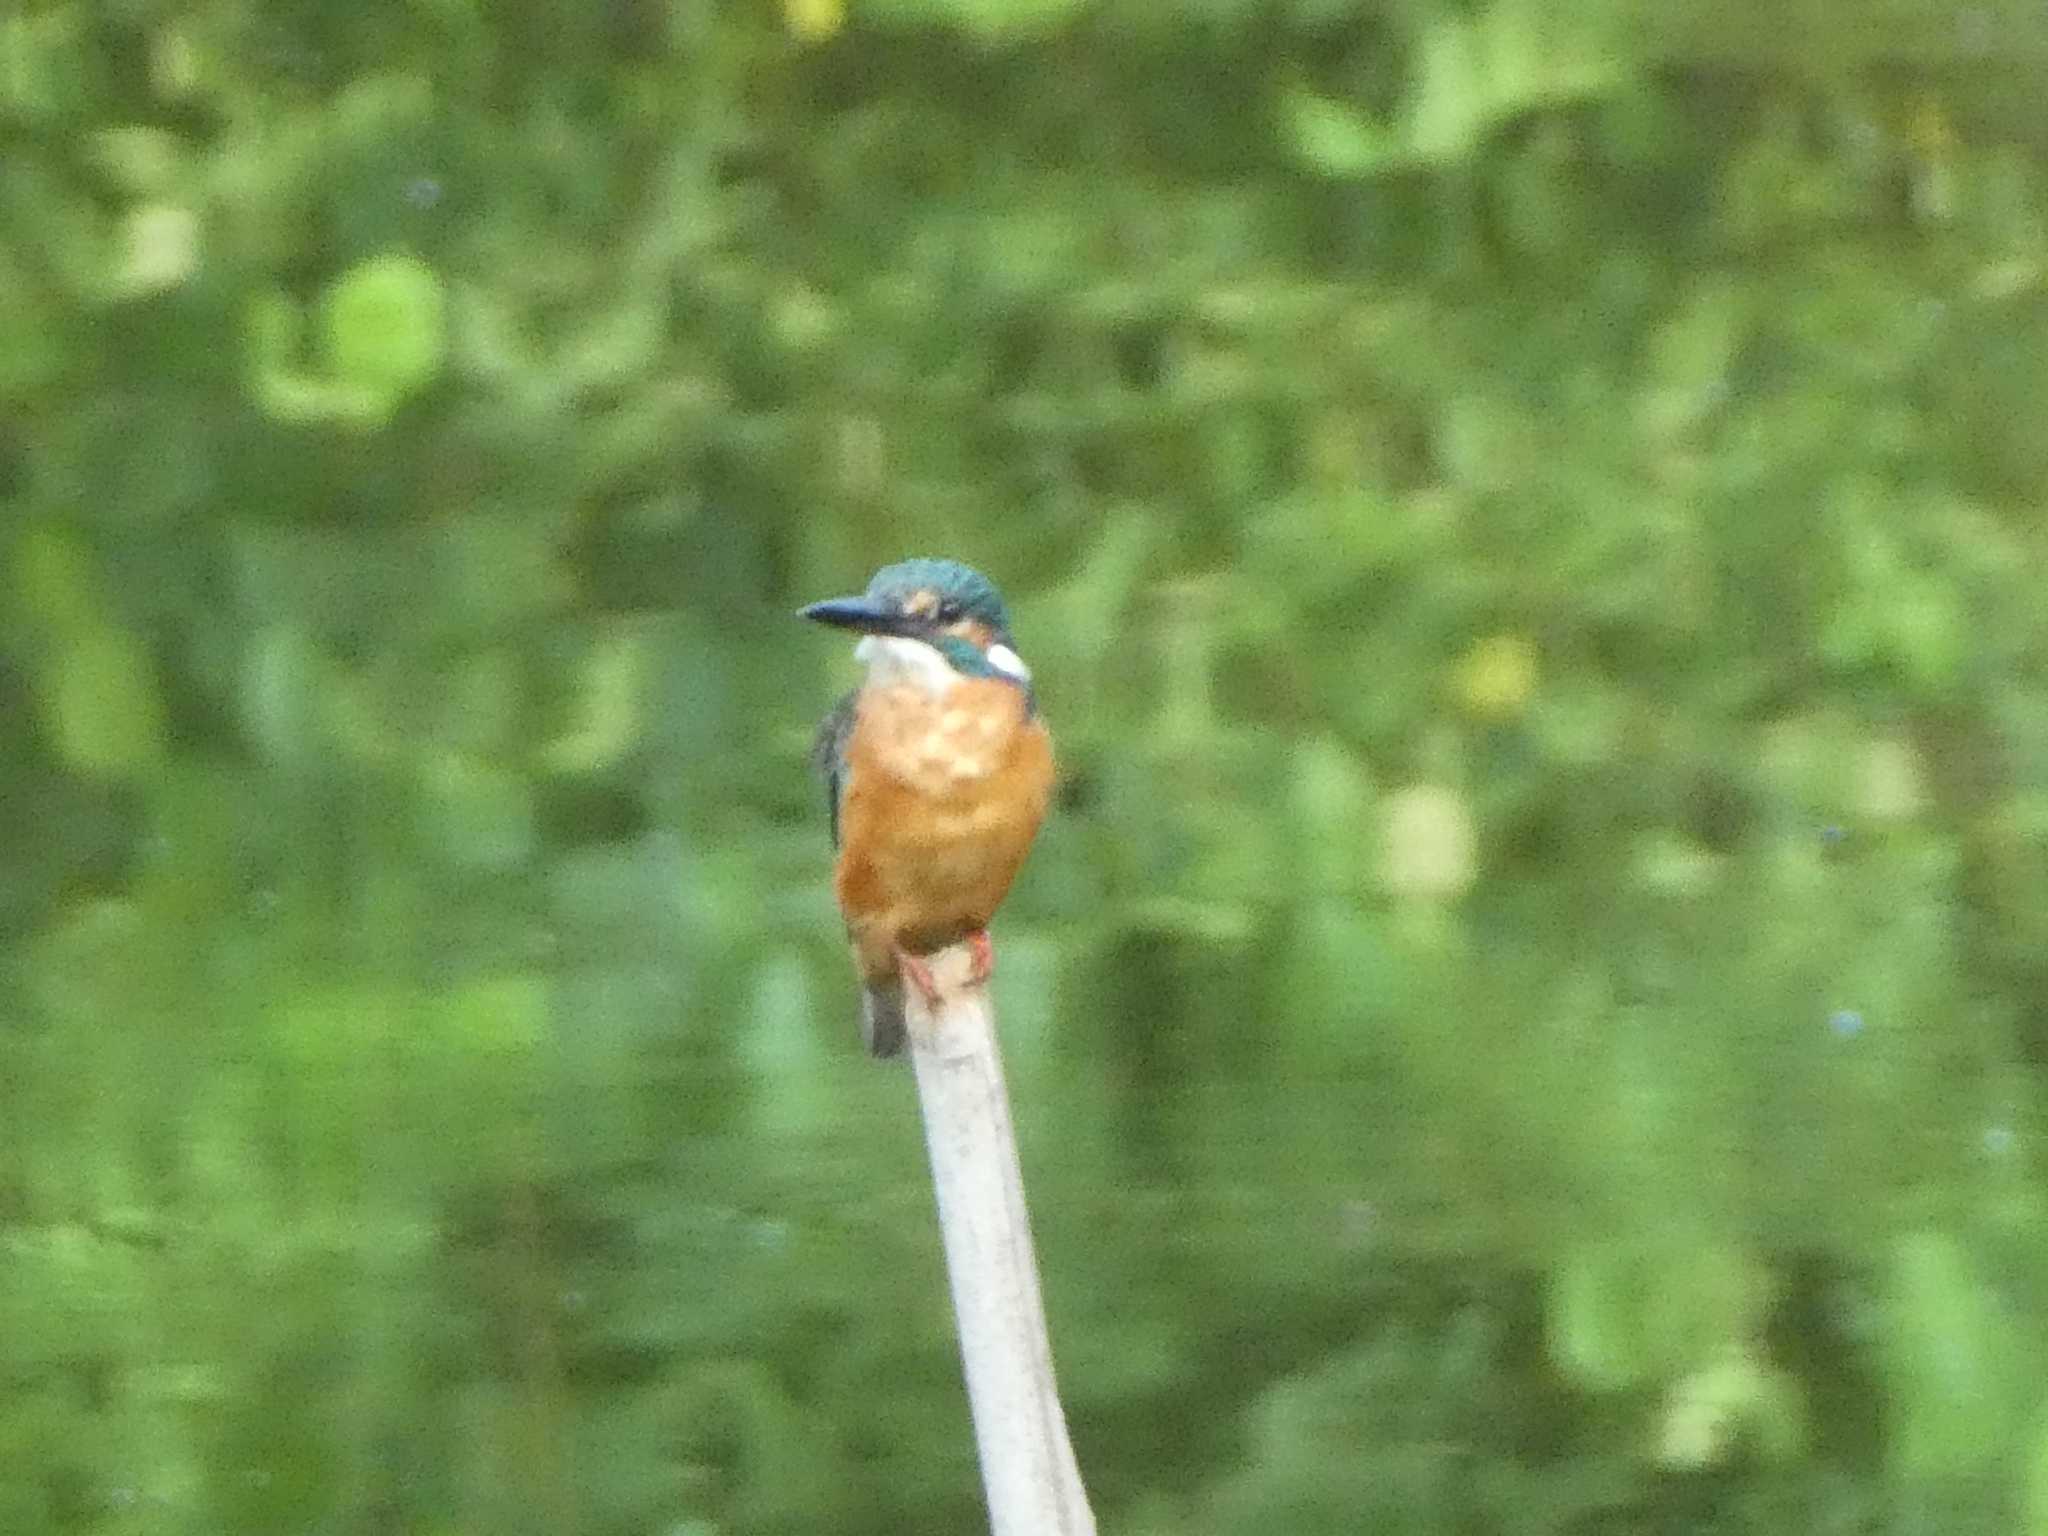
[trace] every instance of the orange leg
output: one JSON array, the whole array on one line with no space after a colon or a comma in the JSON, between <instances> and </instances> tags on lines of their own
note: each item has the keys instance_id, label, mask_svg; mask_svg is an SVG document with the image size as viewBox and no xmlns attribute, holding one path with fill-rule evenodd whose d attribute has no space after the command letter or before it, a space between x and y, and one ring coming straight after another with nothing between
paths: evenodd
<instances>
[{"instance_id":1,"label":"orange leg","mask_svg":"<svg viewBox=\"0 0 2048 1536\"><path fill-rule=\"evenodd\" d=\"M938 985L927 962L922 958L898 947L894 953L901 974L916 988L929 1008L935 1009L940 1005L941 997Z\"/></svg>"},{"instance_id":2,"label":"orange leg","mask_svg":"<svg viewBox=\"0 0 2048 1536\"><path fill-rule=\"evenodd\" d=\"M972 960L970 983L974 985L983 985L992 977L995 967L995 958L992 940L986 928L977 928L966 936Z\"/></svg>"}]
</instances>

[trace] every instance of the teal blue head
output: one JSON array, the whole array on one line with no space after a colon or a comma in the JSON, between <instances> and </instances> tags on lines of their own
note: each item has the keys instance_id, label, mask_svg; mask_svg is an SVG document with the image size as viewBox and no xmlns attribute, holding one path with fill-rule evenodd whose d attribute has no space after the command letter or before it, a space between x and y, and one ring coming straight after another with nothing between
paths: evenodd
<instances>
[{"instance_id":1,"label":"teal blue head","mask_svg":"<svg viewBox=\"0 0 2048 1536\"><path fill-rule=\"evenodd\" d=\"M879 569L861 596L820 601L800 610L801 617L857 632L864 637L856 654L876 666L891 662L896 669L927 673L927 681L953 676L1002 678L1022 685L1030 675L1013 647L1006 610L999 592L985 575L957 561L917 557ZM943 673L931 670L932 660L944 666Z\"/></svg>"}]
</instances>

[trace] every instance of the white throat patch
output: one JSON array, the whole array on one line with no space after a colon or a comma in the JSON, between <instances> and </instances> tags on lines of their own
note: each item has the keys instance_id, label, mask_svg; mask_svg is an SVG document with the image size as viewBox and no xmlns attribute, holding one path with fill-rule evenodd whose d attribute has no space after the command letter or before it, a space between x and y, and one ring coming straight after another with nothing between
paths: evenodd
<instances>
[{"instance_id":1,"label":"white throat patch","mask_svg":"<svg viewBox=\"0 0 2048 1536\"><path fill-rule=\"evenodd\" d=\"M855 659L867 663L869 681L874 684L910 683L933 695L943 694L961 677L937 649L922 641L905 637L871 635L862 639L855 648Z\"/></svg>"},{"instance_id":2,"label":"white throat patch","mask_svg":"<svg viewBox=\"0 0 2048 1536\"><path fill-rule=\"evenodd\" d=\"M869 681L876 684L911 683L934 695L943 694L962 677L941 652L929 644L914 638L870 635L855 645L855 659L867 664ZM1028 684L1032 674L1019 655L1005 644L991 645L985 654L990 667L1017 683Z\"/></svg>"}]
</instances>

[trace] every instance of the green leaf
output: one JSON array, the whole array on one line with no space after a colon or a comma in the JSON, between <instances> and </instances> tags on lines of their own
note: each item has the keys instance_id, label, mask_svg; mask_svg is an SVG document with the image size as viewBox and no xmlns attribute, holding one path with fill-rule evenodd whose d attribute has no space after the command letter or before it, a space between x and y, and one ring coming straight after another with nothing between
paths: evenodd
<instances>
[{"instance_id":1,"label":"green leaf","mask_svg":"<svg viewBox=\"0 0 2048 1536\"><path fill-rule=\"evenodd\" d=\"M548 743L539 755L542 767L553 774L591 773L614 764L633 744L638 734L647 667L645 647L639 635L615 629L596 638L582 657L580 684L574 695L572 719L567 729Z\"/></svg>"},{"instance_id":2,"label":"green leaf","mask_svg":"<svg viewBox=\"0 0 2048 1536\"><path fill-rule=\"evenodd\" d=\"M1795 1379L1768 1366L1751 1347L1730 1344L1708 1365L1681 1378L1669 1394L1659 1429L1657 1457L1667 1467L1695 1471L1725 1460L1745 1440L1771 1461L1790 1461L1799 1455L1806 1442L1806 1410Z\"/></svg>"},{"instance_id":3,"label":"green leaf","mask_svg":"<svg viewBox=\"0 0 2048 1536\"><path fill-rule=\"evenodd\" d=\"M1567 1255L1551 1273L1547 1301L1547 1336L1552 1357L1566 1374L1592 1390L1614 1390L1645 1382L1668 1380L1680 1372L1698 1369L1747 1337L1766 1299L1765 1278L1743 1252L1713 1243L1681 1241L1585 1243Z\"/></svg>"},{"instance_id":4,"label":"green leaf","mask_svg":"<svg viewBox=\"0 0 2048 1536\"><path fill-rule=\"evenodd\" d=\"M304 992L291 997L269 1013L280 1052L302 1073L319 1082L322 1072L347 1077L352 1063L374 1059L410 1034L419 1004L417 995L403 988L365 983Z\"/></svg>"},{"instance_id":5,"label":"green leaf","mask_svg":"<svg viewBox=\"0 0 2048 1536\"><path fill-rule=\"evenodd\" d=\"M299 307L282 293L272 289L253 296L246 307L243 324L244 355L252 391L260 408L273 419L288 422L321 422L371 428L386 420L396 402L387 391L369 389L357 383L316 376L302 368L299 356L306 320Z\"/></svg>"},{"instance_id":6,"label":"green leaf","mask_svg":"<svg viewBox=\"0 0 2048 1536\"><path fill-rule=\"evenodd\" d=\"M1052 30L1081 7L1085 0L865 0L860 15L879 22L912 25L949 25L988 41L1019 40Z\"/></svg>"},{"instance_id":7,"label":"green leaf","mask_svg":"<svg viewBox=\"0 0 2048 1536\"><path fill-rule=\"evenodd\" d=\"M57 307L4 252L0 250L0 400L23 398L55 377L67 363Z\"/></svg>"},{"instance_id":8,"label":"green leaf","mask_svg":"<svg viewBox=\"0 0 2048 1536\"><path fill-rule=\"evenodd\" d=\"M2048 1419L2044 1419L2035 1425L2034 1442L2029 1455L2026 1473L2025 1518L2024 1528L2025 1536L2048 1536Z\"/></svg>"},{"instance_id":9,"label":"green leaf","mask_svg":"<svg viewBox=\"0 0 2048 1536\"><path fill-rule=\"evenodd\" d=\"M1367 882L1370 870L1369 852L1378 832L1372 818L1374 789L1361 764L1342 742L1328 736L1309 739L1297 748L1293 765L1294 807L1302 841L1302 886L1318 892L1356 892Z\"/></svg>"},{"instance_id":10,"label":"green leaf","mask_svg":"<svg viewBox=\"0 0 2048 1536\"><path fill-rule=\"evenodd\" d=\"M1944 1232L1926 1230L1899 1237L1892 1250L1881 1351L1889 1386L1887 1453L1896 1469L1912 1479L1942 1478L1972 1472L2009 1453L2024 1399L2032 1396L2031 1374L2015 1327L1960 1243Z\"/></svg>"},{"instance_id":11,"label":"green leaf","mask_svg":"<svg viewBox=\"0 0 2048 1536\"><path fill-rule=\"evenodd\" d=\"M329 680L324 658L303 624L271 623L258 630L244 649L239 699L243 723L253 741L274 763L303 762L321 743L321 691Z\"/></svg>"},{"instance_id":12,"label":"green leaf","mask_svg":"<svg viewBox=\"0 0 2048 1536\"><path fill-rule=\"evenodd\" d=\"M1452 161L1464 158L1496 127L1531 109L1609 94L1628 78L1612 44L1585 30L1562 23L1548 9L1523 0L1498 0L1470 20L1449 14L1429 25L1418 44L1420 82L1410 103L1407 118L1407 148L1424 159Z\"/></svg>"},{"instance_id":13,"label":"green leaf","mask_svg":"<svg viewBox=\"0 0 2048 1536\"><path fill-rule=\"evenodd\" d=\"M294 363L303 330L303 317L298 307L281 290L267 289L254 293L247 302L243 318L243 339L245 359L251 370L259 373L290 368Z\"/></svg>"},{"instance_id":14,"label":"green leaf","mask_svg":"<svg viewBox=\"0 0 2048 1536\"><path fill-rule=\"evenodd\" d=\"M1335 178L1364 176L1382 168L1401 154L1399 143L1366 114L1343 103L1298 85L1285 90L1278 105L1282 131L1295 157L1317 173Z\"/></svg>"},{"instance_id":15,"label":"green leaf","mask_svg":"<svg viewBox=\"0 0 2048 1536\"><path fill-rule=\"evenodd\" d=\"M320 322L324 361L331 381L380 402L387 412L410 398L433 380L444 364L447 346L444 290L434 270L413 256L393 253L357 264L331 286L322 301Z\"/></svg>"},{"instance_id":16,"label":"green leaf","mask_svg":"<svg viewBox=\"0 0 2048 1536\"><path fill-rule=\"evenodd\" d=\"M533 856L537 838L537 811L532 787L523 776L472 755L443 751L422 764L422 835L454 865L479 869L509 869Z\"/></svg>"},{"instance_id":17,"label":"green leaf","mask_svg":"<svg viewBox=\"0 0 2048 1536\"><path fill-rule=\"evenodd\" d=\"M134 777L161 762L165 748L165 723L154 663L140 641L129 631L109 624L77 631L57 653L40 689L46 725L62 757L83 772L106 780Z\"/></svg>"},{"instance_id":18,"label":"green leaf","mask_svg":"<svg viewBox=\"0 0 2048 1536\"><path fill-rule=\"evenodd\" d=\"M1569 1378L1592 1390L1613 1390L1631 1385L1649 1374L1651 1365L1644 1342L1637 1271L1626 1255L1606 1247L1586 1247L1573 1252L1554 1268L1548 1280L1546 1333L1552 1358Z\"/></svg>"},{"instance_id":19,"label":"green leaf","mask_svg":"<svg viewBox=\"0 0 2048 1536\"><path fill-rule=\"evenodd\" d=\"M81 541L52 526L31 527L20 536L10 560L13 593L21 614L34 624L68 634L93 626L97 621L91 562Z\"/></svg>"},{"instance_id":20,"label":"green leaf","mask_svg":"<svg viewBox=\"0 0 2048 1536\"><path fill-rule=\"evenodd\" d=\"M547 980L532 974L510 973L470 982L450 995L441 1009L441 1021L450 1043L470 1051L521 1056L533 1054L546 1040L550 1017L550 994Z\"/></svg>"}]
</instances>

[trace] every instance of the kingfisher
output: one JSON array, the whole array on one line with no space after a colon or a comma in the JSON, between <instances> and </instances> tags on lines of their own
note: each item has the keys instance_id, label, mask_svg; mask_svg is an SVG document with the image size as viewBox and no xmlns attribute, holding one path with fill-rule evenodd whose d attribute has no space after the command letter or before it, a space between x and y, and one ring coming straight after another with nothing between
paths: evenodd
<instances>
[{"instance_id":1,"label":"kingfisher","mask_svg":"<svg viewBox=\"0 0 2048 1536\"><path fill-rule=\"evenodd\" d=\"M862 986L861 1033L872 1056L895 1056L905 1043L905 984L915 985L929 1005L940 1000L927 957L959 941L970 945L973 984L986 982L995 963L987 926L1012 885L1044 818L1056 776L1050 737L1037 709L1030 673L1014 646L1002 597L986 576L956 560L917 558L886 566L874 575L863 595L812 603L799 616L860 634L854 657L866 665L865 679L824 718L812 758L825 783L835 858L833 884Z\"/></svg>"}]
</instances>

